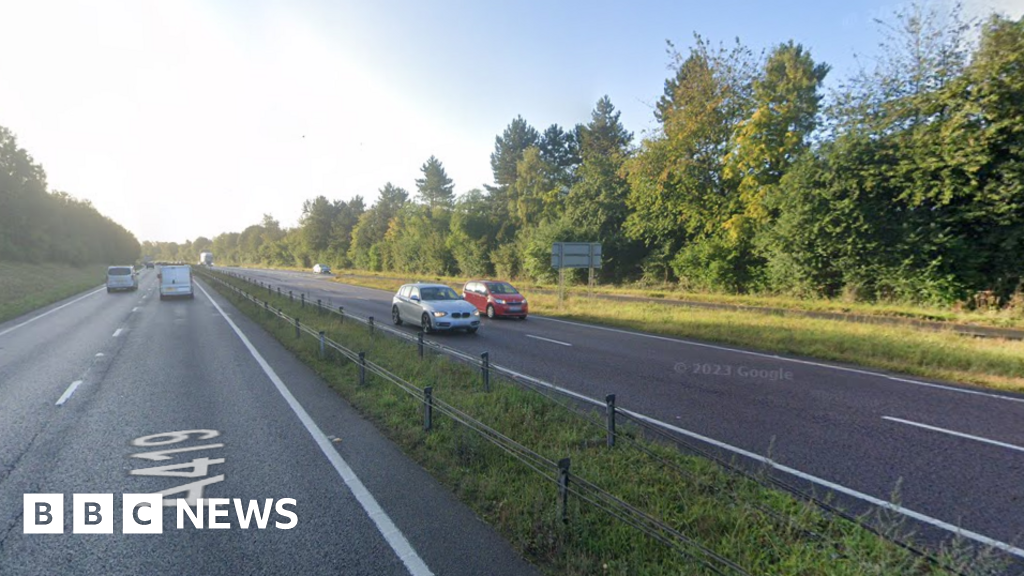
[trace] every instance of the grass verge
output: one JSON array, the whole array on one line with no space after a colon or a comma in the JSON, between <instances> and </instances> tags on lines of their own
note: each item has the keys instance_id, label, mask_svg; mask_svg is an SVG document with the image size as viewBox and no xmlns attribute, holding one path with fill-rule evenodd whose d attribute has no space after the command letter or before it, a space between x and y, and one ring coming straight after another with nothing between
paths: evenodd
<instances>
[{"instance_id":1,"label":"grass verge","mask_svg":"<svg viewBox=\"0 0 1024 576\"><path fill-rule=\"evenodd\" d=\"M927 378L1012 391L1024 391L1024 341L968 337L949 331L934 331L907 326L851 322L737 310L715 310L648 303L616 302L613 306L589 300L583 295L569 294L561 308L555 295L538 293L522 288L529 301L531 313L677 337L728 344L761 351L789 354L874 368ZM342 276L337 281L362 286L392 290L409 280L386 277Z\"/></svg>"},{"instance_id":2,"label":"grass verge","mask_svg":"<svg viewBox=\"0 0 1024 576\"><path fill-rule=\"evenodd\" d=\"M593 293L718 304L799 312L822 312L874 317L910 319L1002 328L1024 328L1024 309L976 311L893 303L850 302L842 300L819 298L800 298L789 296L748 294L744 295L686 291L673 284L649 287L600 285L594 288ZM469 278L353 270L337 271L340 281L353 283L364 282L375 287L393 289L415 277L426 281L441 282L460 288ZM518 280L513 283L520 289L557 290L557 286ZM569 295L583 296L587 294L586 286L570 285L565 289Z\"/></svg>"},{"instance_id":3,"label":"grass verge","mask_svg":"<svg viewBox=\"0 0 1024 576\"><path fill-rule=\"evenodd\" d=\"M647 441L628 428L621 431L617 448L605 448L602 423L519 386L493 377L491 392L482 391L478 370L436 355L418 359L414 346L379 333L372 336L364 325L332 315L317 317L314 310L275 296L257 295L314 330L323 330L331 338L420 387L433 386L434 395L552 461L570 456L574 477L588 480L629 504L643 510L692 539L692 544L670 547L575 497L570 497L569 522L563 525L558 515L555 484L467 428L443 417L436 417L433 431L423 432L421 402L395 386L368 374L368 385L359 386L356 365L341 358L320 359L315 339L305 335L296 340L293 326L214 282L209 283L313 368L346 399L375 422L379 428L507 538L513 546L548 574L571 575L597 574L630 575L711 574L699 546L743 568L738 572L727 569L720 573L835 574L943 574L947 572L851 522L824 515L817 508L724 469L708 460L685 455L670 447ZM955 570L970 574L993 564L956 548L942 554ZM219 274L215 275L246 291L252 288L244 283Z\"/></svg>"},{"instance_id":4,"label":"grass verge","mask_svg":"<svg viewBox=\"0 0 1024 576\"><path fill-rule=\"evenodd\" d=\"M104 283L105 278L105 267L98 265L75 267L63 264L0 262L0 323Z\"/></svg>"}]
</instances>

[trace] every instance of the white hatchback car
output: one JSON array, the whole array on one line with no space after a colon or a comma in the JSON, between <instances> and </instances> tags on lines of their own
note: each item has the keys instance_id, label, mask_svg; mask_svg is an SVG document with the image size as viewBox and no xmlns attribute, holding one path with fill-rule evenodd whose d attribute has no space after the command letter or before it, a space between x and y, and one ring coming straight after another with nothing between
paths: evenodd
<instances>
[{"instance_id":1,"label":"white hatchback car","mask_svg":"<svg viewBox=\"0 0 1024 576\"><path fill-rule=\"evenodd\" d=\"M403 285L393 298L392 319L397 326L406 321L419 324L425 333L437 330L453 330L462 329L470 333L476 333L480 325L480 314L476 307L465 300L451 288L442 284L432 284L419 283Z\"/></svg>"}]
</instances>

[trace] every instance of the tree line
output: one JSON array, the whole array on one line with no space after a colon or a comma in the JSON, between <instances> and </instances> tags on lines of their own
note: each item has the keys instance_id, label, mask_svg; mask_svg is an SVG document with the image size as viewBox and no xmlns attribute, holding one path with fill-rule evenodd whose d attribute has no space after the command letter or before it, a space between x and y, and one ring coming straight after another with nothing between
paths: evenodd
<instances>
[{"instance_id":1,"label":"tree line","mask_svg":"<svg viewBox=\"0 0 1024 576\"><path fill-rule=\"evenodd\" d=\"M147 245L165 258L212 249L220 262L308 267L317 262L369 270L551 280L550 248L553 241L602 241L605 261L598 278L604 282L677 282L690 289L949 304L988 290L1005 299L1021 286L1024 257L1024 23L995 15L982 22L965 21L958 6L946 12L914 5L883 25L886 36L873 67L861 69L826 96L822 87L829 69L800 44L788 40L759 55L740 43L717 46L698 36L686 51L670 45L671 73L652 111L659 127L636 144L607 95L596 103L588 121L566 129L556 124L539 131L518 115L496 138L490 160L494 183L457 196L441 161L433 156L422 165L414 194L387 182L369 208L361 196L334 202L322 196L304 202L299 226L285 230L269 215L243 231L177 245Z\"/></svg>"},{"instance_id":2,"label":"tree line","mask_svg":"<svg viewBox=\"0 0 1024 576\"><path fill-rule=\"evenodd\" d=\"M7 128L0 126L0 260L30 262L51 262L77 265L92 264L133 264L139 257L140 245L136 238L123 227L97 211L89 201L77 199L65 192L49 191L44 170L17 142L15 135Z\"/></svg>"}]
</instances>

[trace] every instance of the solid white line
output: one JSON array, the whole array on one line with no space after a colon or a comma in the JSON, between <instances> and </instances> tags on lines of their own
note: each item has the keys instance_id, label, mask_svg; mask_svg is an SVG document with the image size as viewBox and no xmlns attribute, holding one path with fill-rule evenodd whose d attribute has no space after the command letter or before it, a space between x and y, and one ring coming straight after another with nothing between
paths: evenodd
<instances>
[{"instance_id":1,"label":"solid white line","mask_svg":"<svg viewBox=\"0 0 1024 576\"><path fill-rule=\"evenodd\" d=\"M1009 401L1024 403L1024 398L1008 396L968 389L925 382L893 376L873 371L840 366L823 363L785 357L777 355L715 345L681 339L650 334L558 319L533 314L532 318L561 323L587 328L601 330L699 347L744 354L758 357L830 369L863 375L882 378L903 383L961 393L989 397Z\"/></svg>"},{"instance_id":2,"label":"solid white line","mask_svg":"<svg viewBox=\"0 0 1024 576\"><path fill-rule=\"evenodd\" d=\"M99 288L99 289L84 295L78 298L32 318L12 327L0 332L0 336L5 335L19 328L64 308L80 301L92 295L102 292L105 288Z\"/></svg>"},{"instance_id":3,"label":"solid white line","mask_svg":"<svg viewBox=\"0 0 1024 576\"><path fill-rule=\"evenodd\" d=\"M118 328L113 334L112 337L117 337L121 334L123 329L122 328Z\"/></svg>"},{"instance_id":4,"label":"solid white line","mask_svg":"<svg viewBox=\"0 0 1024 576\"><path fill-rule=\"evenodd\" d=\"M951 430L911 421L893 417L883 416L882 419L922 428L959 437L973 440L1018 451L1024 452L1024 447L1019 446L998 441Z\"/></svg>"},{"instance_id":5,"label":"solid white line","mask_svg":"<svg viewBox=\"0 0 1024 576\"><path fill-rule=\"evenodd\" d=\"M361 481L333 446L331 442L321 430L250 341L203 287L196 284L237 335L313 438L316 443L356 498L382 535L412 576L432 576L432 572L418 555L404 536Z\"/></svg>"},{"instance_id":6,"label":"solid white line","mask_svg":"<svg viewBox=\"0 0 1024 576\"><path fill-rule=\"evenodd\" d=\"M943 521L824 479L775 462L768 458L746 450L679 427L627 409L618 408L618 410L638 419L682 435L690 437L767 465L777 470L828 488L834 491L904 515L919 521L989 546L1000 549L1010 554L1024 558L1024 549L1013 546L972 531L966 530ZM566 394L583 401L599 406L606 406L603 402L502 367L491 367L507 372L535 383Z\"/></svg>"},{"instance_id":7,"label":"solid white line","mask_svg":"<svg viewBox=\"0 0 1024 576\"><path fill-rule=\"evenodd\" d=\"M867 502L914 519L924 523L1003 551L1024 559L1024 549L1005 543L926 515L896 504L869 495L777 463L766 457L654 419L628 410L619 409L631 416L713 445L760 462L780 471L826 487L832 490Z\"/></svg>"},{"instance_id":8,"label":"solid white line","mask_svg":"<svg viewBox=\"0 0 1024 576\"><path fill-rule=\"evenodd\" d=\"M558 344L564 346L571 347L572 344L564 342L543 337L528 334L524 335L527 337Z\"/></svg>"},{"instance_id":9,"label":"solid white line","mask_svg":"<svg viewBox=\"0 0 1024 576\"><path fill-rule=\"evenodd\" d=\"M82 382L81 380L76 380L69 386L63 394L58 400L55 405L60 406L64 404L73 394Z\"/></svg>"}]
</instances>

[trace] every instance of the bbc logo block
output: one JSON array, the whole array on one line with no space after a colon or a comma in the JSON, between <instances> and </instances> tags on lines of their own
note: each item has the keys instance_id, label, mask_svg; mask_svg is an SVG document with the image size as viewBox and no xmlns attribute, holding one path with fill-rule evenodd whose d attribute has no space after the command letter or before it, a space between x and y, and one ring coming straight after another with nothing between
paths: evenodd
<instances>
[{"instance_id":1,"label":"bbc logo block","mask_svg":"<svg viewBox=\"0 0 1024 576\"><path fill-rule=\"evenodd\" d=\"M114 534L114 494L74 494L72 500L72 531L76 534ZM122 498L122 534L158 534L163 532L163 497L159 494L124 494ZM24 534L64 534L64 494L24 494Z\"/></svg>"}]
</instances>

